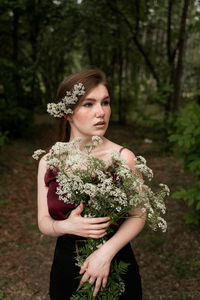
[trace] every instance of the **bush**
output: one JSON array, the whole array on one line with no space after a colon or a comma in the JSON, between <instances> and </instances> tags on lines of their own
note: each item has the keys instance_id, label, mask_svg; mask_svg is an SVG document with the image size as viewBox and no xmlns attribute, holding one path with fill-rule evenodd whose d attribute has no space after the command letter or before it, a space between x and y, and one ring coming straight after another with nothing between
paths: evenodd
<instances>
[{"instance_id":1,"label":"bush","mask_svg":"<svg viewBox=\"0 0 200 300\"><path fill-rule=\"evenodd\" d=\"M7 139L8 131L4 132L1 132L0 130L0 150L1 150L5 143Z\"/></svg>"},{"instance_id":2,"label":"bush","mask_svg":"<svg viewBox=\"0 0 200 300\"><path fill-rule=\"evenodd\" d=\"M200 106L196 104L192 104L182 110L175 124L175 133L170 136L169 140L177 144L175 148L179 156L183 158L185 171L189 170L194 174L195 182L197 178L197 183L187 190L183 188L179 191L173 194L174 198L178 199L182 199L186 200L190 209L189 213L185 217L186 223L191 224L200 224Z\"/></svg>"},{"instance_id":3,"label":"bush","mask_svg":"<svg viewBox=\"0 0 200 300\"><path fill-rule=\"evenodd\" d=\"M9 106L3 105L5 106L0 107L1 111L0 120L0 131L3 132L7 132L9 136L14 137L23 137L32 126L33 122L33 113L27 109L22 107L14 106Z\"/></svg>"}]
</instances>

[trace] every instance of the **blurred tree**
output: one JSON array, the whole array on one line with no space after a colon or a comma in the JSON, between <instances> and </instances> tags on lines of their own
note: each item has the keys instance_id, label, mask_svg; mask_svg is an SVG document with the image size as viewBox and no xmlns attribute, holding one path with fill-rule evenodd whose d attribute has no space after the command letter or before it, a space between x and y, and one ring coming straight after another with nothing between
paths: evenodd
<instances>
[{"instance_id":1,"label":"blurred tree","mask_svg":"<svg viewBox=\"0 0 200 300\"><path fill-rule=\"evenodd\" d=\"M164 110L166 119L183 105L181 101L183 88L182 81L187 79L187 84L184 84L185 94L187 89L196 89L196 96L198 92L197 74L198 64L191 66L186 53L188 53L198 61L197 54L193 55L195 49L186 48L187 40L194 42L194 34L197 35L198 30L197 21L199 5L196 0L182 0L178 2L170 0L163 1L159 0L116 0L81 0L2 0L0 4L1 16L1 33L0 60L2 68L0 92L2 101L0 105L4 111L9 104L14 116L26 114L25 110L31 112L37 107L44 108L47 101L51 101L55 96L57 86L64 76L84 68L95 67L102 69L113 87L113 118L125 123L132 115L133 109L140 116L144 115L146 104L153 104L159 105L160 112ZM185 73L182 69L186 64Z\"/></svg>"},{"instance_id":2,"label":"blurred tree","mask_svg":"<svg viewBox=\"0 0 200 300\"><path fill-rule=\"evenodd\" d=\"M45 104L45 100L54 97L57 86L63 77L66 70L65 66L69 64L68 69L70 72L73 65L71 58L73 54L73 46L79 23L78 12L79 6L75 0L62 1L20 0L16 1L2 0L0 6L2 18L1 33L1 39L2 41L0 51L2 69L1 82L1 104L0 129L3 130L7 129L15 135L21 134L19 131L25 130L31 122L33 114L33 109L38 105ZM18 121L25 124L17 130L15 125Z\"/></svg>"},{"instance_id":3,"label":"blurred tree","mask_svg":"<svg viewBox=\"0 0 200 300\"><path fill-rule=\"evenodd\" d=\"M181 81L183 70L183 62L185 49L186 33L186 23L188 16L189 4L190 0L183 0L182 3L176 3L172 0L164 1L136 1L107 1L107 3L111 9L126 25L131 34L132 40L140 53L149 71L156 83L158 90L159 97L161 98L160 102L164 104L166 116L168 117L169 113L177 111L180 105Z\"/></svg>"},{"instance_id":4,"label":"blurred tree","mask_svg":"<svg viewBox=\"0 0 200 300\"><path fill-rule=\"evenodd\" d=\"M126 24L113 13L105 0L101 1L93 0L82 0L81 7L82 17L83 21L81 26L82 30L79 37L80 43L82 43L83 54L82 63L83 65L96 66L103 70L106 73L108 80L115 88L112 92L114 101L113 110L113 114L116 114L120 123L122 124L126 122L131 105L132 105L137 94L137 84L135 84L137 80L138 64L138 55L135 51L135 47L130 43L131 39L131 35L129 31L127 31ZM134 93L132 88L133 84L136 88Z\"/></svg>"}]
</instances>

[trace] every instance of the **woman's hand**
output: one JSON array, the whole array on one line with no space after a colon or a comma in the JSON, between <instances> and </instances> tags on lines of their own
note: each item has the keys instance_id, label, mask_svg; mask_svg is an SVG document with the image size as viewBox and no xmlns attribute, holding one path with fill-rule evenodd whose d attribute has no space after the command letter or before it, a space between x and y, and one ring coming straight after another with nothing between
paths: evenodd
<instances>
[{"instance_id":1,"label":"woman's hand","mask_svg":"<svg viewBox=\"0 0 200 300\"><path fill-rule=\"evenodd\" d=\"M96 296L98 292L101 287L105 288L110 269L111 260L110 256L102 252L100 248L92 253L90 256L88 256L81 268L80 273L81 274L85 273L82 277L80 284L82 284L87 281L92 285L95 283L95 286L93 294L94 298Z\"/></svg>"},{"instance_id":2,"label":"woman's hand","mask_svg":"<svg viewBox=\"0 0 200 300\"><path fill-rule=\"evenodd\" d=\"M84 207L82 203L78 206L78 207L71 212L69 216L65 221L68 225L68 228L67 233L68 233L84 237L97 239L102 237L106 235L107 233L106 231L110 223L110 218L108 217L90 218L82 217L81 214L83 211Z\"/></svg>"}]
</instances>

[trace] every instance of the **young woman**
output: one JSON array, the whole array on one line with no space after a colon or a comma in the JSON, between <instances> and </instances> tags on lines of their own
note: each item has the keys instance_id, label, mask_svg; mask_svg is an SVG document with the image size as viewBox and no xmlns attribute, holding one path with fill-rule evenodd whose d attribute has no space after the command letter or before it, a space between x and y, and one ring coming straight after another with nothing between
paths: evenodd
<instances>
[{"instance_id":1,"label":"young woman","mask_svg":"<svg viewBox=\"0 0 200 300\"><path fill-rule=\"evenodd\" d=\"M77 267L75 263L75 251L78 241L88 237L97 239L106 235L106 231L109 225L109 216L98 218L89 218L83 217L84 207L82 203L77 207L65 203L59 200L56 191L57 184L55 172L47 168L47 163L44 156L40 161L38 172L38 224L41 232L47 235L58 237L50 277L50 300L63 300L70 299L71 294L74 294L79 284L78 275L82 274L81 284L87 281L94 286L94 296L96 296L99 290L106 285L109 274L110 265L112 260L122 260L129 263L128 271L123 278L125 282L125 291L119 299L142 300L141 281L137 264L129 242L141 231L144 225L144 218L141 218L142 212L140 209L133 208L129 215L137 216L125 220L103 246L91 254L85 261L81 268ZM102 72L98 70L87 70L68 76L61 84L58 90L57 97L57 101L58 105L50 104L49 111L54 116L59 117L59 128L60 130L58 140L63 142L70 141L77 137L81 138L81 148L86 144L91 143L92 136L99 136L104 142L98 145L92 152L93 156L102 159L106 161L110 152L114 150L120 151L122 158L126 161L128 166L134 170L134 155L130 150L126 149L104 137L106 131L108 126L111 112L109 89ZM62 102L63 102L67 93L72 95L78 84L84 87L84 92L77 94L74 102L69 102L69 106L63 110ZM68 211L71 211L68 218L65 217Z\"/></svg>"}]
</instances>

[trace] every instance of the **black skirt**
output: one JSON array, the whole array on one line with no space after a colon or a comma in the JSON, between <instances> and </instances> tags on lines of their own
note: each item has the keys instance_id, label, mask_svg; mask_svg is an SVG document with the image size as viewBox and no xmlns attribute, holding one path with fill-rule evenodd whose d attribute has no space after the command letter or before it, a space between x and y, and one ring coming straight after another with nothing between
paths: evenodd
<instances>
[{"instance_id":1,"label":"black skirt","mask_svg":"<svg viewBox=\"0 0 200 300\"><path fill-rule=\"evenodd\" d=\"M50 275L50 300L68 300L75 293L80 281L81 280L76 278L79 274L80 268L75 265L76 250L75 245L75 240L67 236L60 236L57 240L53 262ZM142 300L142 295L141 280L139 272L139 269L132 250L130 244L128 244L120 250L114 258L113 260L122 261L129 263L128 270L126 274L122 276L125 284L125 290L124 294L120 296L120 300Z\"/></svg>"}]
</instances>

